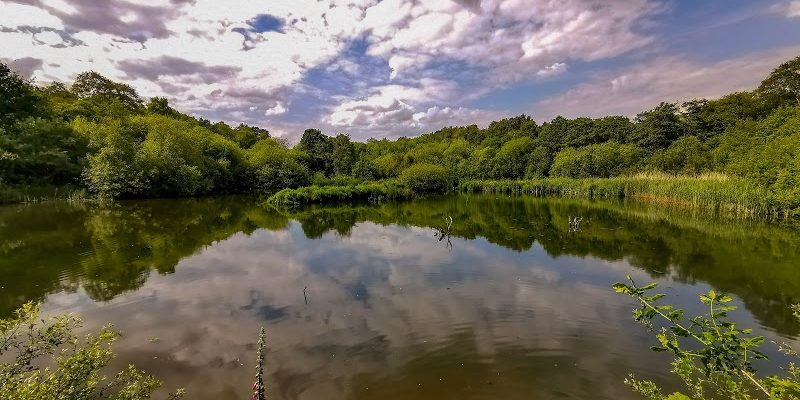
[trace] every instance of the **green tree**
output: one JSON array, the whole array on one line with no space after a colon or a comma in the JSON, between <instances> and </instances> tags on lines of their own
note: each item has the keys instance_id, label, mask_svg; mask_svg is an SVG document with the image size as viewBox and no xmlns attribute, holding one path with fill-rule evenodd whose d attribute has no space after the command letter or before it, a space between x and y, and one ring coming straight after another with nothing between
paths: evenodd
<instances>
[{"instance_id":1,"label":"green tree","mask_svg":"<svg viewBox=\"0 0 800 400\"><path fill-rule=\"evenodd\" d=\"M313 172L322 172L327 175L333 173L332 157L333 145L330 138L317 129L306 129L304 132L298 145L298 149L305 152L309 155L309 169Z\"/></svg>"},{"instance_id":2,"label":"green tree","mask_svg":"<svg viewBox=\"0 0 800 400\"><path fill-rule=\"evenodd\" d=\"M0 63L0 128L8 128L14 125L18 121L36 115L39 110L40 104L40 99L35 93L31 84L14 72L10 70L6 64Z\"/></svg>"},{"instance_id":3,"label":"green tree","mask_svg":"<svg viewBox=\"0 0 800 400\"><path fill-rule=\"evenodd\" d=\"M441 166L429 164L415 164L402 172L399 178L401 182L417 193L442 192L448 189L449 185L449 175L447 170Z\"/></svg>"},{"instance_id":4,"label":"green tree","mask_svg":"<svg viewBox=\"0 0 800 400\"><path fill-rule=\"evenodd\" d=\"M535 147L534 141L528 137L523 137L511 140L502 145L495 155L492 164L492 177L498 179L520 179L524 177L530 158L532 152Z\"/></svg>"},{"instance_id":5,"label":"green tree","mask_svg":"<svg viewBox=\"0 0 800 400\"><path fill-rule=\"evenodd\" d=\"M81 98L95 98L102 101L116 101L123 105L127 110L136 111L142 108L142 101L132 86L123 83L115 82L93 71L90 71L79 74L70 89L75 94Z\"/></svg>"},{"instance_id":6,"label":"green tree","mask_svg":"<svg viewBox=\"0 0 800 400\"><path fill-rule=\"evenodd\" d=\"M530 156L530 158L526 170L525 177L529 179L543 178L547 176L552 165L552 156L547 147L540 145L534 149Z\"/></svg>"},{"instance_id":7,"label":"green tree","mask_svg":"<svg viewBox=\"0 0 800 400\"><path fill-rule=\"evenodd\" d=\"M642 151L637 146L630 144L621 144L614 142L609 142L600 144L592 145L579 149L567 148L557 153L554 158L550 172L551 176L558 176L576 178L600 177L604 178L618 176L634 167L641 158Z\"/></svg>"},{"instance_id":8,"label":"green tree","mask_svg":"<svg viewBox=\"0 0 800 400\"><path fill-rule=\"evenodd\" d=\"M800 56L797 57L778 66L760 85L754 92L769 110L787 105L796 105L800 99Z\"/></svg>"},{"instance_id":9,"label":"green tree","mask_svg":"<svg viewBox=\"0 0 800 400\"><path fill-rule=\"evenodd\" d=\"M696 175L708 169L711 163L711 157L705 145L696 136L684 136L674 142L668 149L658 151L650 158L650 165L655 169L665 172L675 174L691 174Z\"/></svg>"},{"instance_id":10,"label":"green tree","mask_svg":"<svg viewBox=\"0 0 800 400\"><path fill-rule=\"evenodd\" d=\"M354 164L352 172L353 176L360 179L367 180L375 180L379 178L379 173L377 169L371 161L367 159L360 159Z\"/></svg>"},{"instance_id":11,"label":"green tree","mask_svg":"<svg viewBox=\"0 0 800 400\"><path fill-rule=\"evenodd\" d=\"M147 103L145 107L148 112L165 116L176 118L181 114L171 107L169 105L168 99L164 97L153 97Z\"/></svg>"},{"instance_id":12,"label":"green tree","mask_svg":"<svg viewBox=\"0 0 800 400\"><path fill-rule=\"evenodd\" d=\"M266 193L273 193L286 188L295 188L308 185L311 180L311 175L307 167L303 164L306 160L307 154L298 151L286 149L273 139L258 141L251 149L246 150L246 155L252 188L255 192Z\"/></svg>"},{"instance_id":13,"label":"green tree","mask_svg":"<svg viewBox=\"0 0 800 400\"><path fill-rule=\"evenodd\" d=\"M141 163L137 157L138 144L136 138L125 134L120 122L108 122L104 124L99 124L79 119L73 122L74 129L87 137L91 145L98 150L88 155L88 165L83 173L83 177L90 191L106 198L117 198L138 196L145 193L149 188Z\"/></svg>"},{"instance_id":14,"label":"green tree","mask_svg":"<svg viewBox=\"0 0 800 400\"><path fill-rule=\"evenodd\" d=\"M689 135L698 137L703 142L716 138L726 130L736 125L739 121L754 120L763 117L764 109L758 99L750 92L737 92L715 100L698 99L683 103L681 115L686 122Z\"/></svg>"},{"instance_id":15,"label":"green tree","mask_svg":"<svg viewBox=\"0 0 800 400\"><path fill-rule=\"evenodd\" d=\"M687 134L687 128L685 124L679 116L677 105L672 103L662 103L653 109L639 114L636 118L636 127L632 134L631 141L639 146L643 149L651 153L661 149L666 149L673 142L679 138Z\"/></svg>"},{"instance_id":16,"label":"green tree","mask_svg":"<svg viewBox=\"0 0 800 400\"><path fill-rule=\"evenodd\" d=\"M0 173L6 183L26 184L30 183L59 185L79 183L79 179L86 160L88 149L88 140L74 132L69 125L59 120L27 119L4 131L0 130Z\"/></svg>"},{"instance_id":17,"label":"green tree","mask_svg":"<svg viewBox=\"0 0 800 400\"><path fill-rule=\"evenodd\" d=\"M333 172L338 175L351 175L355 161L355 148L350 139L350 137L344 134L340 134L331 139L332 145L332 160Z\"/></svg>"}]
</instances>

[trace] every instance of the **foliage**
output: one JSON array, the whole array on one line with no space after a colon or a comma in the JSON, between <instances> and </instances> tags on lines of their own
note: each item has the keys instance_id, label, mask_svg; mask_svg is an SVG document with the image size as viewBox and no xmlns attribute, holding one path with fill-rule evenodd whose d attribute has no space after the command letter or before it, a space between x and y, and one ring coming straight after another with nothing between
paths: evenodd
<instances>
[{"instance_id":1,"label":"foliage","mask_svg":"<svg viewBox=\"0 0 800 400\"><path fill-rule=\"evenodd\" d=\"M634 319L655 333L659 345L651 348L655 351L673 354L672 370L685 384L690 396L676 392L666 397L654 382L635 379L633 375L625 382L645 398L651 400L693 398L697 400L723 398L735 400L764 399L800 399L800 372L792 362L787 369L788 377L774 376L758 377L753 366L753 361L768 358L757 349L764 343L764 337L752 336L752 329L741 329L728 319L728 313L737 308L730 304L734 299L728 295L717 294L713 289L699 298L708 309L708 313L690 318L684 317L684 311L659 302L664 298L665 294L650 294L656 287L655 283L640 287L628 275L628 283L617 283L613 285L616 292L632 296L640 305L633 313ZM780 348L787 356L797 357L797 353L785 345ZM656 320L660 326L653 325Z\"/></svg>"},{"instance_id":2,"label":"foliage","mask_svg":"<svg viewBox=\"0 0 800 400\"><path fill-rule=\"evenodd\" d=\"M34 93L32 85L28 81L9 69L7 65L0 63L0 129L11 127L15 122L35 115L39 108L39 97Z\"/></svg>"},{"instance_id":3,"label":"foliage","mask_svg":"<svg viewBox=\"0 0 800 400\"><path fill-rule=\"evenodd\" d=\"M293 188L308 185L311 179L309 171L303 163L306 159L305 154L303 153L286 149L274 140L262 140L246 152L248 168L252 177L252 188L256 191L262 193L273 193L285 188Z\"/></svg>"},{"instance_id":4,"label":"foliage","mask_svg":"<svg viewBox=\"0 0 800 400\"><path fill-rule=\"evenodd\" d=\"M575 179L569 178L551 178L528 180L469 180L460 182L460 190L466 192L527 194L537 196L550 196L596 198L622 198L643 199L653 202L675 205L685 208L715 212L723 212L745 217L784 216L794 215L795 210L786 208L785 203L765 189L750 184L744 179L715 174L695 176L677 176L662 174L636 174L638 175L604 179L596 178Z\"/></svg>"},{"instance_id":5,"label":"foliage","mask_svg":"<svg viewBox=\"0 0 800 400\"><path fill-rule=\"evenodd\" d=\"M531 153L535 147L534 141L528 137L521 137L509 141L501 146L495 155L492 164L492 176L498 178L503 178L520 179L524 177Z\"/></svg>"},{"instance_id":6,"label":"foliage","mask_svg":"<svg viewBox=\"0 0 800 400\"><path fill-rule=\"evenodd\" d=\"M677 105L672 103L661 103L660 105L651 110L639 114L636 118L636 127L631 134L631 141L647 151L651 153L661 149L665 149L673 142L687 133L687 127L683 120L680 118Z\"/></svg>"},{"instance_id":7,"label":"foliage","mask_svg":"<svg viewBox=\"0 0 800 400\"><path fill-rule=\"evenodd\" d=\"M27 184L36 183L60 185L77 184L85 164L88 151L88 140L75 134L69 125L61 121L41 119L27 119L17 123L15 126L4 131L0 129L0 175L6 184Z\"/></svg>"},{"instance_id":8,"label":"foliage","mask_svg":"<svg viewBox=\"0 0 800 400\"><path fill-rule=\"evenodd\" d=\"M711 164L711 157L706 146L696 136L685 136L672 143L668 149L656 151L650 159L649 163L652 169L674 174L697 175L708 170Z\"/></svg>"},{"instance_id":9,"label":"foliage","mask_svg":"<svg viewBox=\"0 0 800 400\"><path fill-rule=\"evenodd\" d=\"M235 127L180 113L163 97L148 98L146 105L131 86L113 81L94 72L81 73L71 86L56 82L39 88L10 71L4 64L0 69L0 174L0 183L7 186L50 186L80 184L93 194L111 198L189 196L224 193L271 193L310 184L313 176L356 178L346 185L395 178L415 192L441 192L457 187L460 182L491 179L506 180L564 178L584 179L625 177L643 172L664 173L684 177L716 172L736 179L743 178L741 194L693 193L690 198L714 198L713 204L747 204L763 210L780 209L782 213L800 215L800 151L798 87L798 57L776 68L756 90L733 93L718 99L697 99L679 103L662 103L632 119L622 116L566 118L560 116L541 125L525 114L491 122L484 130L475 125L451 126L413 138L385 139L354 143L346 133L331 137L316 129L305 129L297 145L289 147L286 137L272 138L266 129L242 124ZM749 196L756 192L765 194L762 200L752 205ZM703 181L690 185L699 190L710 187ZM611 181L598 186L615 187L618 181ZM571 182L567 186L582 186L583 182ZM672 189L657 192L669 196ZM683 194L677 201L688 201Z\"/></svg>"},{"instance_id":10,"label":"foliage","mask_svg":"<svg viewBox=\"0 0 800 400\"><path fill-rule=\"evenodd\" d=\"M538 178L543 178L547 176L551 168L552 162L552 156L545 146L538 146L532 152L526 169L525 178L533 179Z\"/></svg>"},{"instance_id":11,"label":"foliage","mask_svg":"<svg viewBox=\"0 0 800 400\"><path fill-rule=\"evenodd\" d=\"M142 101L132 86L122 83L113 81L93 71L79 73L69 90L80 98L95 98L104 101L120 102L126 109L134 111L142 108Z\"/></svg>"},{"instance_id":12,"label":"foliage","mask_svg":"<svg viewBox=\"0 0 800 400\"><path fill-rule=\"evenodd\" d=\"M355 151L355 147L348 136L344 134L341 134L331 139L332 145L332 163L333 173L337 175L350 175L353 171L356 156Z\"/></svg>"},{"instance_id":13,"label":"foliage","mask_svg":"<svg viewBox=\"0 0 800 400\"><path fill-rule=\"evenodd\" d=\"M756 96L769 108L775 108L790 105L797 105L800 100L800 57L795 58L780 65L762 82L755 92Z\"/></svg>"},{"instance_id":14,"label":"foliage","mask_svg":"<svg viewBox=\"0 0 800 400\"><path fill-rule=\"evenodd\" d=\"M320 171L326 174L331 174L333 167L333 162L332 158L333 144L330 138L317 129L306 129L303 134L301 139L298 145L298 149L307 153L309 157L308 166L312 171Z\"/></svg>"},{"instance_id":15,"label":"foliage","mask_svg":"<svg viewBox=\"0 0 800 400\"><path fill-rule=\"evenodd\" d=\"M567 148L556 154L549 174L558 177L586 178L591 177L600 177L605 178L620 175L627 170L631 169L639 160L642 152L636 145L628 144L620 144L613 141L600 144L590 145L580 149Z\"/></svg>"},{"instance_id":16,"label":"foliage","mask_svg":"<svg viewBox=\"0 0 800 400\"><path fill-rule=\"evenodd\" d=\"M369 160L363 160L363 159L356 162L353 167L353 176L360 179L371 180L375 180L379 178L379 173L377 169L373 163Z\"/></svg>"},{"instance_id":17,"label":"foliage","mask_svg":"<svg viewBox=\"0 0 800 400\"><path fill-rule=\"evenodd\" d=\"M275 194L268 199L268 203L277 207L295 206L300 204L321 203L341 201L364 200L375 202L379 202L385 199L398 199L411 197L413 193L408 189L394 181L384 181L380 182L371 182L354 185L344 186L309 186L296 189L285 189Z\"/></svg>"},{"instance_id":18,"label":"foliage","mask_svg":"<svg viewBox=\"0 0 800 400\"><path fill-rule=\"evenodd\" d=\"M399 178L401 182L407 186L413 191L417 193L442 192L448 189L448 171L443 167L431 164L416 164L402 172Z\"/></svg>"},{"instance_id":19,"label":"foliage","mask_svg":"<svg viewBox=\"0 0 800 400\"><path fill-rule=\"evenodd\" d=\"M11 318L0 320L0 359L8 361L0 363L0 398L20 400L58 399L85 400L105 399L124 400L150 399L151 395L161 384L158 380L132 365L121 371L112 378L106 377L102 372L114 356L111 345L120 335L107 326L95 334L88 335L82 342L73 332L81 326L81 319L70 314L40 320L40 309L38 304L26 303ZM180 397L183 391L178 391L172 398Z\"/></svg>"}]
</instances>

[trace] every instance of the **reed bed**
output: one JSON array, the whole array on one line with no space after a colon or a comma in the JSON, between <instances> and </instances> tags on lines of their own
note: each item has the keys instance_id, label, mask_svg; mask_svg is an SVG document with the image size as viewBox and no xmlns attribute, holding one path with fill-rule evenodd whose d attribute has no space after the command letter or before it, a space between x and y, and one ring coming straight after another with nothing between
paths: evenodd
<instances>
[{"instance_id":1,"label":"reed bed","mask_svg":"<svg viewBox=\"0 0 800 400\"><path fill-rule=\"evenodd\" d=\"M303 204L357 200L365 200L373 202L379 202L386 199L393 199L408 198L413 196L413 191L393 181L385 181L381 182L371 182L354 185L340 186L310 186L293 189L283 189L266 200L270 205L282 207L293 206Z\"/></svg>"},{"instance_id":2,"label":"reed bed","mask_svg":"<svg viewBox=\"0 0 800 400\"><path fill-rule=\"evenodd\" d=\"M784 217L795 216L796 212L781 204L769 190L752 184L746 180L719 174L708 174L697 176L678 176L654 173L649 173L622 177L574 179L570 178L551 178L532 180L477 180L465 181L460 184L460 191L467 192L521 194L537 196L554 196L580 198L628 198L657 203L661 203L708 211L729 213L746 217Z\"/></svg>"},{"instance_id":3,"label":"reed bed","mask_svg":"<svg viewBox=\"0 0 800 400\"><path fill-rule=\"evenodd\" d=\"M85 189L72 186L10 186L0 185L0 204L29 203L33 203L54 200L65 200L71 202L78 202L90 200L91 198Z\"/></svg>"}]
</instances>

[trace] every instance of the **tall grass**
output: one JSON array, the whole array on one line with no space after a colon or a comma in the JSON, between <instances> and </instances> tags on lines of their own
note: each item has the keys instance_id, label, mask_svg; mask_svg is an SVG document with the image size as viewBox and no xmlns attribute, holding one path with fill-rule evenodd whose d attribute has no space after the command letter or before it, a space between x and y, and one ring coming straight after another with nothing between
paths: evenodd
<instances>
[{"instance_id":1,"label":"tall grass","mask_svg":"<svg viewBox=\"0 0 800 400\"><path fill-rule=\"evenodd\" d=\"M48 186L26 185L18 185L12 186L0 185L0 204L31 203L53 200L66 200L72 202L86 201L91 199L86 189L72 186Z\"/></svg>"},{"instance_id":2,"label":"tall grass","mask_svg":"<svg viewBox=\"0 0 800 400\"><path fill-rule=\"evenodd\" d=\"M413 197L413 191L393 181L381 181L342 186L319 186L315 185L293 189L284 189L270 197L267 201L270 205L281 207L293 206L302 204L358 200L367 200L377 202L387 199L396 199Z\"/></svg>"},{"instance_id":3,"label":"tall grass","mask_svg":"<svg viewBox=\"0 0 800 400\"><path fill-rule=\"evenodd\" d=\"M647 173L624 177L576 179L568 178L551 178L532 180L479 180L465 181L460 184L461 191L468 192L523 194L538 196L554 196L584 198L630 198L652 202L678 205L690 208L716 212L732 213L741 216L789 216L796 215L797 211L788 209L786 205L780 203L769 190L752 184L749 181L720 174L707 174L699 176L677 176L655 173Z\"/></svg>"}]
</instances>

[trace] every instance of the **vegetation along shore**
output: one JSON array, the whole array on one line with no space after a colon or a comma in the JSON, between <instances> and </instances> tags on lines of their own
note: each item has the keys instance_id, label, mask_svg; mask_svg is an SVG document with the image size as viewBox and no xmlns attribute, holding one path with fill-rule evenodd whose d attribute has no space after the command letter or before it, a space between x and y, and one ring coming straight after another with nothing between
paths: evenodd
<instances>
[{"instance_id":1,"label":"vegetation along shore","mask_svg":"<svg viewBox=\"0 0 800 400\"><path fill-rule=\"evenodd\" d=\"M58 198L80 199L91 198L117 199L198 196L231 193L255 193L268 196L272 205L288 206L296 204L358 199L370 201L460 190L595 198L625 197L747 216L800 216L800 80L800 56L777 67L754 91L732 93L716 100L699 99L678 103L663 103L632 118L621 116L570 119L559 117L541 124L524 115L495 121L483 130L476 125L447 127L418 137L354 142L345 134L330 137L315 129L307 129L295 146L261 128L242 124L236 126L196 118L173 109L164 98L141 99L131 86L110 80L94 72L81 73L70 86L59 83L40 85L27 81L3 64L0 68L0 202L22 202Z\"/></svg>"}]
</instances>

